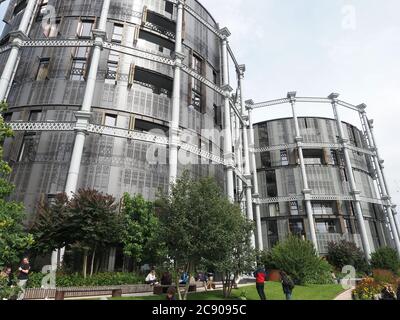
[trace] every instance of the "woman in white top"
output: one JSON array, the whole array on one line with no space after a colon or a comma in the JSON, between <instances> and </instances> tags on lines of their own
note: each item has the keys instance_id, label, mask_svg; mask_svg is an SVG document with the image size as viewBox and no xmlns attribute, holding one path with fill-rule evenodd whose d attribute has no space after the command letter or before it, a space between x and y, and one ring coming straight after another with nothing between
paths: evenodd
<instances>
[{"instance_id":1,"label":"woman in white top","mask_svg":"<svg viewBox=\"0 0 400 320\"><path fill-rule=\"evenodd\" d=\"M151 270L149 274L147 276L145 280L146 285L147 284L149 284L153 285L158 284L157 279L156 273L155 270Z\"/></svg>"}]
</instances>

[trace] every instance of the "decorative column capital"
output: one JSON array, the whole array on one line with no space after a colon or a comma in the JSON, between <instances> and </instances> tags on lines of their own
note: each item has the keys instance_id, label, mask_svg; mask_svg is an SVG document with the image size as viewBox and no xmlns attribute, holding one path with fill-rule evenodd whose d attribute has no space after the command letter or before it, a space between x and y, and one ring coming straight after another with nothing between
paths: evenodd
<instances>
[{"instance_id":1,"label":"decorative column capital","mask_svg":"<svg viewBox=\"0 0 400 320\"><path fill-rule=\"evenodd\" d=\"M373 119L369 119L368 121L371 131L374 127L374 120Z\"/></svg>"},{"instance_id":2,"label":"decorative column capital","mask_svg":"<svg viewBox=\"0 0 400 320\"><path fill-rule=\"evenodd\" d=\"M246 100L245 103L246 108L248 111L252 111L254 108L254 101L250 99L251 100Z\"/></svg>"},{"instance_id":3,"label":"decorative column capital","mask_svg":"<svg viewBox=\"0 0 400 320\"><path fill-rule=\"evenodd\" d=\"M87 132L89 124L89 121L91 117L92 113L90 112L80 111L78 111L74 113L74 115L76 119L75 131L82 132Z\"/></svg>"},{"instance_id":4,"label":"decorative column capital","mask_svg":"<svg viewBox=\"0 0 400 320\"><path fill-rule=\"evenodd\" d=\"M227 27L225 27L219 30L220 35L221 33L222 39L223 41L227 41L228 39L231 35L231 33Z\"/></svg>"},{"instance_id":5,"label":"decorative column capital","mask_svg":"<svg viewBox=\"0 0 400 320\"><path fill-rule=\"evenodd\" d=\"M176 2L178 6L184 6L185 4L185 0L177 0L177 2Z\"/></svg>"},{"instance_id":6,"label":"decorative column capital","mask_svg":"<svg viewBox=\"0 0 400 320\"><path fill-rule=\"evenodd\" d=\"M246 65L244 64L240 65L238 67L239 74L242 80L244 77L244 75L246 71Z\"/></svg>"},{"instance_id":7,"label":"decorative column capital","mask_svg":"<svg viewBox=\"0 0 400 320\"><path fill-rule=\"evenodd\" d=\"M105 31L98 29L93 29L92 32L93 39L100 38L104 41L108 40L107 39L107 35Z\"/></svg>"},{"instance_id":8,"label":"decorative column capital","mask_svg":"<svg viewBox=\"0 0 400 320\"><path fill-rule=\"evenodd\" d=\"M221 87L221 88L224 92L225 98L230 98L231 93L233 90L233 88L228 84L226 84Z\"/></svg>"},{"instance_id":9,"label":"decorative column capital","mask_svg":"<svg viewBox=\"0 0 400 320\"><path fill-rule=\"evenodd\" d=\"M304 141L303 137L299 136L297 137L295 137L295 141L297 142L299 146L301 146L303 141Z\"/></svg>"},{"instance_id":10,"label":"decorative column capital","mask_svg":"<svg viewBox=\"0 0 400 320\"><path fill-rule=\"evenodd\" d=\"M357 106L357 107L360 113L364 115L366 114L366 111L367 105L364 103Z\"/></svg>"},{"instance_id":11,"label":"decorative column capital","mask_svg":"<svg viewBox=\"0 0 400 320\"><path fill-rule=\"evenodd\" d=\"M333 101L331 102L336 104L340 95L341 94L336 93L332 93L327 97Z\"/></svg>"},{"instance_id":12,"label":"decorative column capital","mask_svg":"<svg viewBox=\"0 0 400 320\"><path fill-rule=\"evenodd\" d=\"M172 58L173 56L174 61L175 59L175 65L179 60L179 64L180 63L184 60L186 56L182 53L178 52L174 52Z\"/></svg>"},{"instance_id":13,"label":"decorative column capital","mask_svg":"<svg viewBox=\"0 0 400 320\"><path fill-rule=\"evenodd\" d=\"M11 44L15 42L15 40L24 41L30 40L29 39L29 37L23 32L19 30L17 30L9 33L10 41Z\"/></svg>"},{"instance_id":14,"label":"decorative column capital","mask_svg":"<svg viewBox=\"0 0 400 320\"><path fill-rule=\"evenodd\" d=\"M360 201L360 199L361 191L357 190L352 190L354 191L350 191L350 194L354 197L355 201Z\"/></svg>"},{"instance_id":15,"label":"decorative column capital","mask_svg":"<svg viewBox=\"0 0 400 320\"><path fill-rule=\"evenodd\" d=\"M292 103L296 102L296 98L297 92L295 91L291 91L293 92L288 92L287 94L287 98L290 99L291 104Z\"/></svg>"}]
</instances>

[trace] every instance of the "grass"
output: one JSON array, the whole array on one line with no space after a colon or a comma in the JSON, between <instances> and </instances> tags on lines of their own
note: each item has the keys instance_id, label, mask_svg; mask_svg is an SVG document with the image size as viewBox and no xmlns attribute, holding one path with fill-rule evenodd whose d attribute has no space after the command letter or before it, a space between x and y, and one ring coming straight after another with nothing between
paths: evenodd
<instances>
[{"instance_id":1,"label":"grass","mask_svg":"<svg viewBox=\"0 0 400 320\"><path fill-rule=\"evenodd\" d=\"M330 284L328 285L320 285L296 286L293 292L292 300L332 300L345 290L340 285L334 284ZM265 288L266 295L268 300L285 300L285 297L283 293L281 284L276 282L267 282ZM231 300L234 300L239 298L243 292L246 292L247 300L260 300L256 290L255 285L250 285L245 287L242 287L236 290L233 290ZM222 291L212 291L210 292L193 293L188 295L188 300L224 300L222 293ZM138 297L131 297L115 298L118 300L166 300L166 295L159 296L153 295L152 296Z\"/></svg>"}]
</instances>

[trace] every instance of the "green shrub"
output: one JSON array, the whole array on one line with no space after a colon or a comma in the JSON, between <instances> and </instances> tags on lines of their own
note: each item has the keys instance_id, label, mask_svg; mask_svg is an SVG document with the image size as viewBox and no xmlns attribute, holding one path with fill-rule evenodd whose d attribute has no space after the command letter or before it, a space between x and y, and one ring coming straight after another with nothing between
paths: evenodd
<instances>
[{"instance_id":1,"label":"green shrub","mask_svg":"<svg viewBox=\"0 0 400 320\"><path fill-rule=\"evenodd\" d=\"M278 244L269 252L264 257L267 269L278 269L284 271L291 276L295 283L300 285L309 284L325 284L333 282L332 275L332 267L329 263L318 256L314 247L311 242L303 240L297 237L291 236L285 241Z\"/></svg>"},{"instance_id":2,"label":"green shrub","mask_svg":"<svg viewBox=\"0 0 400 320\"><path fill-rule=\"evenodd\" d=\"M376 283L384 285L387 284L389 284L396 288L397 288L397 281L396 277L392 271L379 269L375 269L374 271L373 269L373 277Z\"/></svg>"},{"instance_id":3,"label":"green shrub","mask_svg":"<svg viewBox=\"0 0 400 320\"><path fill-rule=\"evenodd\" d=\"M328 250L327 261L339 271L345 266L349 265L354 266L357 272L363 274L368 273L369 267L367 262L361 249L357 247L356 243L345 241L344 240L336 243L332 242L328 244Z\"/></svg>"},{"instance_id":4,"label":"green shrub","mask_svg":"<svg viewBox=\"0 0 400 320\"><path fill-rule=\"evenodd\" d=\"M373 269L380 269L389 270L393 272L398 275L400 274L400 259L396 250L392 248L386 247L385 247L378 249L376 252L371 255L371 265Z\"/></svg>"},{"instance_id":5,"label":"green shrub","mask_svg":"<svg viewBox=\"0 0 400 320\"><path fill-rule=\"evenodd\" d=\"M93 286L110 286L117 285L140 284L144 281L143 277L133 273L113 273L99 273L92 276L85 279L81 274L57 274L56 279L56 287L70 287ZM29 278L28 285L29 288L40 288L42 280L45 275L38 273L32 273Z\"/></svg>"},{"instance_id":6,"label":"green shrub","mask_svg":"<svg viewBox=\"0 0 400 320\"><path fill-rule=\"evenodd\" d=\"M18 295L19 292L21 291L19 287L17 286L9 287L8 284L8 278L6 274L0 273L0 300L7 299L7 300L12 299L16 299Z\"/></svg>"}]
</instances>

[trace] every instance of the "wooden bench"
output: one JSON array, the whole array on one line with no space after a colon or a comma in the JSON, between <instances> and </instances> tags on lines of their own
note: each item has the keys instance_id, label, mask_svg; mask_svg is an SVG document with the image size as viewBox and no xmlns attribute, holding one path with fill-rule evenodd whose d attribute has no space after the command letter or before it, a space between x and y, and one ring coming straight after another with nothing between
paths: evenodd
<instances>
[{"instance_id":1,"label":"wooden bench","mask_svg":"<svg viewBox=\"0 0 400 320\"><path fill-rule=\"evenodd\" d=\"M176 287L176 285L155 285L153 290L153 294L156 295L161 295L167 293L168 289L171 287L177 288ZM189 289L188 292L196 292L197 290L197 285L195 284L193 285L189 285ZM187 286L185 285L181 284L183 285L179 285L179 289L184 288Z\"/></svg>"},{"instance_id":2,"label":"wooden bench","mask_svg":"<svg viewBox=\"0 0 400 320\"><path fill-rule=\"evenodd\" d=\"M107 292L111 292L112 297L121 297L122 295L122 289L119 287L78 287L74 288L73 287L69 288L57 288L55 294L55 300L64 300L65 298L65 294L68 293L93 293L93 295L98 295L99 292L103 293Z\"/></svg>"}]
</instances>

